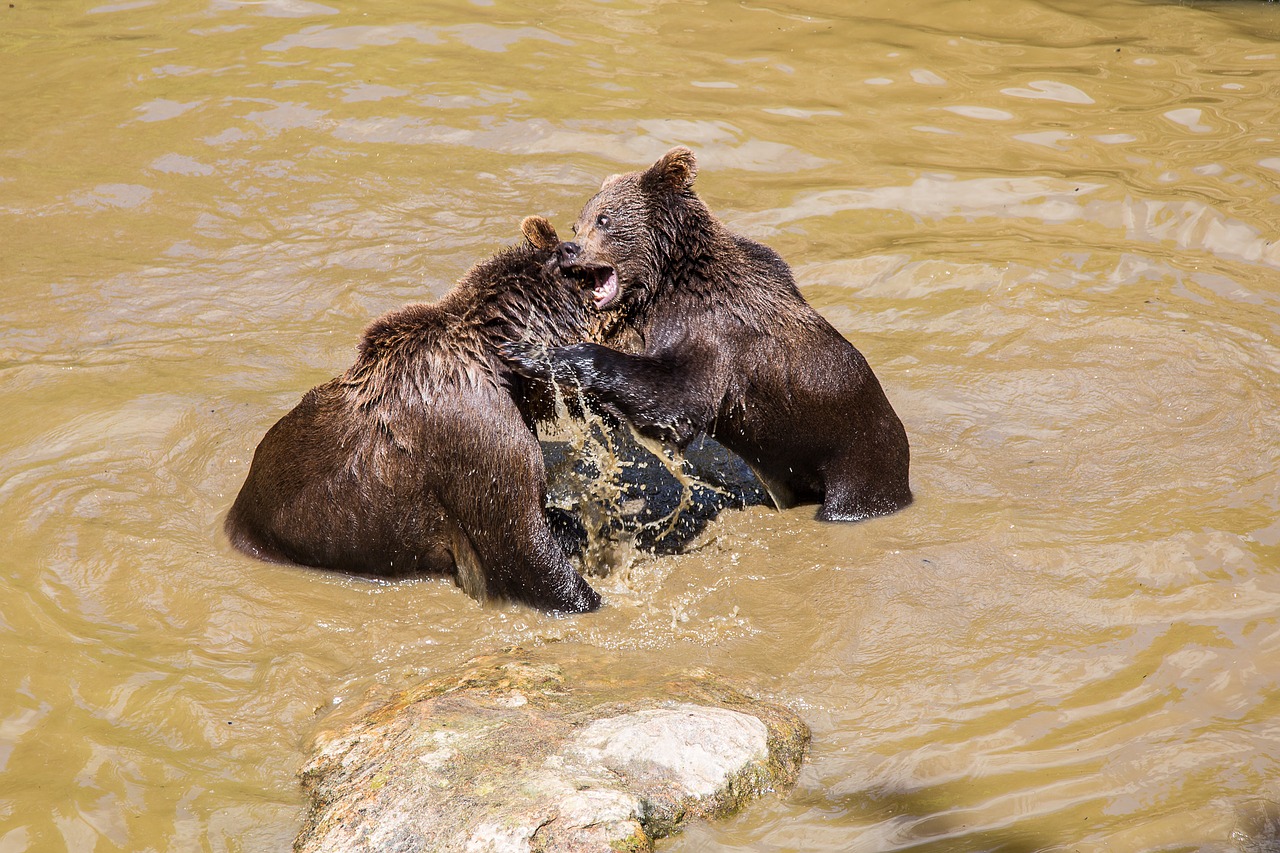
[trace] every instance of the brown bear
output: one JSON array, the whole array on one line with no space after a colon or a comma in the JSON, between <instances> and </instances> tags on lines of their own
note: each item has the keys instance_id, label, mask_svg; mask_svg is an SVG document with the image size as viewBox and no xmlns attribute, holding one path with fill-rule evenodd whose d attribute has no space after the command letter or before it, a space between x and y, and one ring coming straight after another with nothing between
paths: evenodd
<instances>
[{"instance_id":1,"label":"brown bear","mask_svg":"<svg viewBox=\"0 0 1280 853\"><path fill-rule=\"evenodd\" d=\"M582 283L563 274L555 251L560 242L549 221L531 216L521 224L527 241L473 267L445 297L433 304L412 304L378 318L364 333L355 362L344 374L309 391L297 406L270 429L257 448L246 480L227 516L224 528L237 549L259 558L377 576L450 575L474 598L514 600L550 611L572 613L597 610L601 598L569 564L545 515L546 471L533 423L548 416L549 387L515 374L496 352L500 343L519 339L554 345L584 340L590 315Z\"/></svg>"},{"instance_id":2,"label":"brown bear","mask_svg":"<svg viewBox=\"0 0 1280 853\"><path fill-rule=\"evenodd\" d=\"M908 437L864 356L804 300L787 265L772 249L727 230L693 190L697 163L691 150L676 146L647 170L610 177L584 208L575 226L576 241L560 247L565 266L588 274L596 307L611 314L603 340L616 348L589 342L551 348L544 356L533 347L514 345L503 350L524 374L577 386L603 410L630 421L642 434L683 445L702 431L742 457L754 470L779 508L820 501L820 520L852 521L893 512L910 503Z\"/></svg>"}]
</instances>

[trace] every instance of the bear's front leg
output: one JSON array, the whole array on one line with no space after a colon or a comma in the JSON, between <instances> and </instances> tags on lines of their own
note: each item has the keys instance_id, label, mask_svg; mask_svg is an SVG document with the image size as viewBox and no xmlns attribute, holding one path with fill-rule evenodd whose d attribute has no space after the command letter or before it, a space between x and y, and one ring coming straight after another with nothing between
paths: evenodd
<instances>
[{"instance_id":1,"label":"bear's front leg","mask_svg":"<svg viewBox=\"0 0 1280 853\"><path fill-rule=\"evenodd\" d=\"M714 414L714 394L705 392L698 371L680 367L674 360L647 354L627 354L595 343L582 343L548 350L551 374L559 385L579 390L608 413L628 421L644 435L683 447L699 432L705 430Z\"/></svg>"},{"instance_id":2,"label":"bear's front leg","mask_svg":"<svg viewBox=\"0 0 1280 853\"><path fill-rule=\"evenodd\" d=\"M571 386L585 391L616 392L618 382L616 374L620 372L636 373L635 369L627 371L617 361L628 357L624 354L600 345L587 343L548 348L543 345L520 341L503 343L499 346L500 356L520 375L534 380L553 381L562 386Z\"/></svg>"},{"instance_id":3,"label":"bear's front leg","mask_svg":"<svg viewBox=\"0 0 1280 853\"><path fill-rule=\"evenodd\" d=\"M515 373L526 378L544 381L552 381L551 363L546 345L524 341L509 341L501 344L497 348L500 357Z\"/></svg>"}]
</instances>

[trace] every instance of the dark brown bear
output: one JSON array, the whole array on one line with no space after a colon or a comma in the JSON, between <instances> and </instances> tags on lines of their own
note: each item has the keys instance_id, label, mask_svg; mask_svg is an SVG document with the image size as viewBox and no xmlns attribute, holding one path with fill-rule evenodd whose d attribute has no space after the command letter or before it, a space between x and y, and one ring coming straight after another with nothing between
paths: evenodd
<instances>
[{"instance_id":1,"label":"dark brown bear","mask_svg":"<svg viewBox=\"0 0 1280 853\"><path fill-rule=\"evenodd\" d=\"M520 339L551 345L583 340L589 315L581 283L565 277L554 255L559 238L547 220L531 216L521 224L527 241L473 267L445 297L435 304L413 304L380 317L365 331L355 363L342 375L308 392L297 406L270 429L255 452L248 477L226 519L225 528L234 546L258 558L379 576L450 575L476 599L510 599L551 611L580 612L598 609L601 598L568 563L544 515L546 472L533 424L546 413L534 382L518 376L497 355L498 344Z\"/></svg>"},{"instance_id":2,"label":"dark brown bear","mask_svg":"<svg viewBox=\"0 0 1280 853\"><path fill-rule=\"evenodd\" d=\"M629 420L642 433L682 445L703 431L742 457L753 468L779 507L820 501L819 519L852 521L893 512L911 503L907 434L864 357L802 298L787 264L771 249L730 231L714 217L693 189L697 169L693 152L677 146L647 170L611 177L587 204L575 226L577 241L560 247L566 266L590 274L595 305L616 315L604 340L632 353L586 342L549 350L550 371L560 381L579 386L605 410ZM505 350L528 376L547 376L549 364L528 346Z\"/></svg>"}]
</instances>

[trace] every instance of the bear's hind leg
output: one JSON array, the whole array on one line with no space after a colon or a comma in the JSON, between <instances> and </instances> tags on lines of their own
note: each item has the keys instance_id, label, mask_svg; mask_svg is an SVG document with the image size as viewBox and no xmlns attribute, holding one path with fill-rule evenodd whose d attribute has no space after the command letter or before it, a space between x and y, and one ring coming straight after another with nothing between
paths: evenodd
<instances>
[{"instance_id":1,"label":"bear's hind leg","mask_svg":"<svg viewBox=\"0 0 1280 853\"><path fill-rule=\"evenodd\" d=\"M892 483L878 482L864 473L852 474L844 473L833 476L829 472L826 477L822 505L817 516L819 520L834 522L854 522L894 513L910 504L913 498L908 487Z\"/></svg>"},{"instance_id":2,"label":"bear's hind leg","mask_svg":"<svg viewBox=\"0 0 1280 853\"><path fill-rule=\"evenodd\" d=\"M600 608L601 598L566 559L549 526L539 524L531 516L521 530L494 531L482 529L460 534L454 546L454 558L457 570L457 582L467 594L482 602L494 599L512 600L546 611L565 614L589 612Z\"/></svg>"},{"instance_id":3,"label":"bear's hind leg","mask_svg":"<svg viewBox=\"0 0 1280 853\"><path fill-rule=\"evenodd\" d=\"M455 549L460 584L475 597L513 600L544 610L562 613L582 613L599 609L601 597L570 564L551 529L545 511L546 482L540 447L533 436L518 422L505 434L494 428L494 445L485 447L467 442L455 447L450 459L455 469L437 487L446 510L454 517L467 543ZM501 427L496 421L490 427Z\"/></svg>"}]
</instances>

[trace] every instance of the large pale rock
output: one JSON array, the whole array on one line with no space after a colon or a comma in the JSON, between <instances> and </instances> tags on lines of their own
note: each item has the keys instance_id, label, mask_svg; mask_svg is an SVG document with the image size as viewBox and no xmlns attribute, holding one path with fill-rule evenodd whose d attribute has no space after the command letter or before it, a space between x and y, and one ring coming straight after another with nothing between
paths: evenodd
<instances>
[{"instance_id":1,"label":"large pale rock","mask_svg":"<svg viewBox=\"0 0 1280 853\"><path fill-rule=\"evenodd\" d=\"M295 851L440 851L444 853L583 853L651 850L653 840L677 832L688 820L729 814L760 794L793 785L810 735L797 715L779 706L754 700L704 672L639 684L617 684L600 677L569 680L558 665L537 662L518 652L475 660L462 674L435 679L363 712L346 728L321 738L301 774L311 805Z\"/></svg>"}]
</instances>

